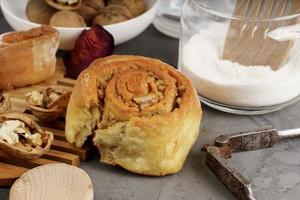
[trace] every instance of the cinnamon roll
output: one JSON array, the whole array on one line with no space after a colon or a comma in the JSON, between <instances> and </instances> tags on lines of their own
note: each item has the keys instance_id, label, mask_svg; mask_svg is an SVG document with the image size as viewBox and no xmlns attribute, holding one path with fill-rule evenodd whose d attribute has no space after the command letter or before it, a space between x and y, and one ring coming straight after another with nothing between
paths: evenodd
<instances>
[{"instance_id":1,"label":"cinnamon roll","mask_svg":"<svg viewBox=\"0 0 300 200\"><path fill-rule=\"evenodd\" d=\"M89 136L93 136L93 141L100 151L101 157L101 162L113 165L118 165L134 173L157 176L175 173L181 169L188 154L198 135L202 111L197 94L190 80L169 65L158 60L139 56L111 56L105 58L101 58L94 61L89 68L82 72L77 80L68 106L66 118L66 137L69 142L81 147Z\"/></svg>"}]
</instances>

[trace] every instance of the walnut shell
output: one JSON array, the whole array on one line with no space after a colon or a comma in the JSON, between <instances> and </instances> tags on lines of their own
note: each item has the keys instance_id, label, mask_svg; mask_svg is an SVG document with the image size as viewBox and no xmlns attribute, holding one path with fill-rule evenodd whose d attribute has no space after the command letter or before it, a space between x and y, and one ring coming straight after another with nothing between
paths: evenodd
<instances>
[{"instance_id":1,"label":"walnut shell","mask_svg":"<svg viewBox=\"0 0 300 200\"><path fill-rule=\"evenodd\" d=\"M50 19L52 16L56 11L55 9L47 5L44 0L30 0L27 5L26 8L26 14L29 20L36 23L43 24L49 24Z\"/></svg>"},{"instance_id":2,"label":"walnut shell","mask_svg":"<svg viewBox=\"0 0 300 200\"><path fill-rule=\"evenodd\" d=\"M56 107L49 109L41 108L34 106L31 105L27 103L28 108L29 108L34 116L40 120L44 122L50 122L55 121L60 118L63 117L66 111L66 110L62 108Z\"/></svg>"},{"instance_id":3,"label":"walnut shell","mask_svg":"<svg viewBox=\"0 0 300 200\"><path fill-rule=\"evenodd\" d=\"M78 12L88 23L91 22L92 22L92 20L97 14L100 10L100 9L104 8L105 4L103 0L84 0L82 3L81 7L79 8Z\"/></svg>"},{"instance_id":4,"label":"walnut shell","mask_svg":"<svg viewBox=\"0 0 300 200\"><path fill-rule=\"evenodd\" d=\"M27 94L26 103L27 105L30 110L35 117L44 122L51 122L56 120L64 116L66 112L67 107L70 97L71 93L72 92L53 87L48 87L50 88L46 88L41 91L43 94L44 100L42 101L48 101L49 99L49 91L53 90L58 92L61 93L60 97L54 101L50 102L45 102L44 106L42 107L31 103L29 94L28 96Z\"/></svg>"},{"instance_id":5,"label":"walnut shell","mask_svg":"<svg viewBox=\"0 0 300 200\"><path fill-rule=\"evenodd\" d=\"M77 2L72 4L64 3L60 2L56 0L45 0L46 3L50 6L56 9L61 10L76 10L80 8L82 0L77 0Z\"/></svg>"},{"instance_id":6,"label":"walnut shell","mask_svg":"<svg viewBox=\"0 0 300 200\"><path fill-rule=\"evenodd\" d=\"M122 5L128 8L133 16L135 17L140 15L145 12L146 8L146 5L144 0L111 0L107 3L109 3L109 5L115 4L120 5Z\"/></svg>"},{"instance_id":7,"label":"walnut shell","mask_svg":"<svg viewBox=\"0 0 300 200\"><path fill-rule=\"evenodd\" d=\"M0 114L6 113L10 111L11 109L11 102L9 96L6 94L0 94Z\"/></svg>"},{"instance_id":8,"label":"walnut shell","mask_svg":"<svg viewBox=\"0 0 300 200\"><path fill-rule=\"evenodd\" d=\"M94 18L93 23L94 24L104 25L108 25L117 23L125 21L131 18L126 15L126 11L123 10L121 11L122 8L118 7L120 9L115 9L115 6L111 6L113 7L106 7L100 10L97 16Z\"/></svg>"},{"instance_id":9,"label":"walnut shell","mask_svg":"<svg viewBox=\"0 0 300 200\"><path fill-rule=\"evenodd\" d=\"M51 17L50 22L49 24L53 26L62 27L87 27L87 25L83 18L78 14L76 12L68 11L58 11Z\"/></svg>"},{"instance_id":10,"label":"walnut shell","mask_svg":"<svg viewBox=\"0 0 300 200\"><path fill-rule=\"evenodd\" d=\"M129 19L133 18L133 16L129 9L125 6L124 5L112 4L107 6L106 5L106 9L109 9L117 12L121 14Z\"/></svg>"},{"instance_id":11,"label":"walnut shell","mask_svg":"<svg viewBox=\"0 0 300 200\"><path fill-rule=\"evenodd\" d=\"M11 145L7 142L4 140L0 140L0 149L17 158L28 160L32 159L36 159L40 157L44 154L49 150L54 138L52 133L47 131L43 131L37 123L32 119L26 115L21 113L6 113L8 114L4 114L0 115L0 123L2 123L8 120L18 120L25 123L26 127L33 131L41 134L41 140L43 141L42 145L38 146L32 148L31 151L28 151L24 148L20 148L20 146L16 145Z\"/></svg>"}]
</instances>

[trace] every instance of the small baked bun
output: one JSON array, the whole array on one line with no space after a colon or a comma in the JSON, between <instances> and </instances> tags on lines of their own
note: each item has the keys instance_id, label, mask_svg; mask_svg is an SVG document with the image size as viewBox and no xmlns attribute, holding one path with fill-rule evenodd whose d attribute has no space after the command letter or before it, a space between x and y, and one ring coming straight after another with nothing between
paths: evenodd
<instances>
[{"instance_id":1,"label":"small baked bun","mask_svg":"<svg viewBox=\"0 0 300 200\"><path fill-rule=\"evenodd\" d=\"M56 65L56 59L55 55L58 49L59 41L59 34L57 30L48 26L43 26L26 31L14 32L2 35L0 43L0 61L1 65L0 70L0 89L7 90L18 87L21 87L41 82L51 78L55 71Z\"/></svg>"},{"instance_id":2,"label":"small baked bun","mask_svg":"<svg viewBox=\"0 0 300 200\"><path fill-rule=\"evenodd\" d=\"M132 172L145 175L159 176L178 172L182 167L193 144L198 136L201 117L202 112L197 94L190 80L169 65L158 60L139 56L111 56L95 60L88 69L82 72L77 80L68 106L66 118L66 137L69 142L81 147L89 135L93 137L94 144L98 147L101 155L101 162L113 165L118 165Z\"/></svg>"}]
</instances>

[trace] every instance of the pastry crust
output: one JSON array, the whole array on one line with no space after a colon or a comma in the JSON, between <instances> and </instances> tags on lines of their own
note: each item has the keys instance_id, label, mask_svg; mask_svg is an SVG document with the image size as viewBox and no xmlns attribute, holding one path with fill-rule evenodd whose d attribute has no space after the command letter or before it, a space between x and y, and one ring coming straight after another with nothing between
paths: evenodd
<instances>
[{"instance_id":1,"label":"pastry crust","mask_svg":"<svg viewBox=\"0 0 300 200\"><path fill-rule=\"evenodd\" d=\"M95 60L88 69L81 73L77 80L68 106L66 120L66 137L69 142L81 147L88 137L92 135L94 143L99 148L101 155L101 162L113 165L118 165L134 173L157 176L175 173L181 169L192 146L198 135L202 112L197 94L190 80L169 65L158 60L139 56L111 56Z\"/></svg>"},{"instance_id":2,"label":"pastry crust","mask_svg":"<svg viewBox=\"0 0 300 200\"><path fill-rule=\"evenodd\" d=\"M55 55L59 44L59 33L55 29L48 26L43 26L41 27L32 29L28 31L20 32L14 32L3 35L1 39L0 48L0 61L1 65L0 70L0 89L6 90L38 83L47 80L54 74L56 66L56 59Z\"/></svg>"}]
</instances>

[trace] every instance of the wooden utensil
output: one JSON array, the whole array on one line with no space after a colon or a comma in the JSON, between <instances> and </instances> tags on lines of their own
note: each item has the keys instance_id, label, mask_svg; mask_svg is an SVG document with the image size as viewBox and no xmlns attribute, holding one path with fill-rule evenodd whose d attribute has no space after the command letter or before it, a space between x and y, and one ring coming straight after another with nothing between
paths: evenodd
<instances>
[{"instance_id":1,"label":"wooden utensil","mask_svg":"<svg viewBox=\"0 0 300 200\"><path fill-rule=\"evenodd\" d=\"M55 200L53 199L62 200L93 200L93 188L91 180L89 176L82 170L80 168L69 165L63 164L50 164L48 165L41 166L28 171L19 178L13 185L10 191L10 200Z\"/></svg>"},{"instance_id":2,"label":"wooden utensil","mask_svg":"<svg viewBox=\"0 0 300 200\"><path fill-rule=\"evenodd\" d=\"M267 33L279 27L291 25L298 23L297 18L278 21L274 20L268 20L273 18L296 14L300 11L300 0L238 0L234 12L234 16L240 16L250 20L246 21L237 19L232 21L228 31L223 53L223 59L238 63L247 66L253 66L257 65L262 66L271 66L275 71L286 59L294 42L293 40L282 42L277 41L267 37Z\"/></svg>"}]
</instances>

